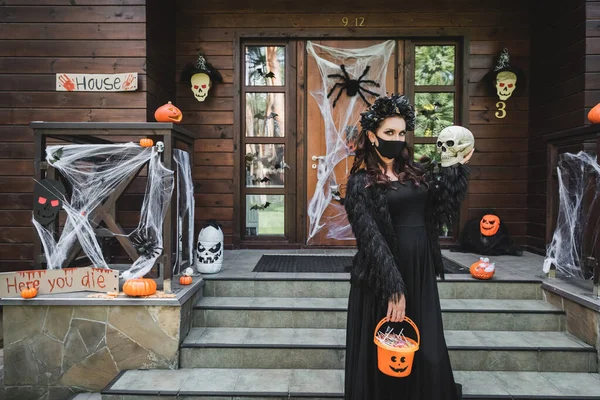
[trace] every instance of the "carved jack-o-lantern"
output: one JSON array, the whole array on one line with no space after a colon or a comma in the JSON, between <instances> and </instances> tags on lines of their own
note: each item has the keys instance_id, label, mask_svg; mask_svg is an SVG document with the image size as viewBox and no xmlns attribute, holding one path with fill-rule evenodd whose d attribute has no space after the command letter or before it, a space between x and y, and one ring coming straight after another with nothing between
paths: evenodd
<instances>
[{"instance_id":1,"label":"carved jack-o-lantern","mask_svg":"<svg viewBox=\"0 0 600 400\"><path fill-rule=\"evenodd\" d=\"M480 222L480 231L482 235L487 236L494 236L498 231L500 224L500 220L498 216L492 214L488 214L483 216Z\"/></svg>"},{"instance_id":2,"label":"carved jack-o-lantern","mask_svg":"<svg viewBox=\"0 0 600 400\"><path fill-rule=\"evenodd\" d=\"M169 101L168 103L158 108L155 112L155 119L159 122L165 122L180 123L182 120L182 112L175 106Z\"/></svg>"}]
</instances>

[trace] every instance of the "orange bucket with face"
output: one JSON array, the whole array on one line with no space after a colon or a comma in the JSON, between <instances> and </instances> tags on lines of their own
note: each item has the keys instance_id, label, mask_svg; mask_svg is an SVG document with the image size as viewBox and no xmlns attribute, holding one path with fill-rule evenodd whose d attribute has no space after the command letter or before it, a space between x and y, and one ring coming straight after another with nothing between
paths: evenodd
<instances>
[{"instance_id":1,"label":"orange bucket with face","mask_svg":"<svg viewBox=\"0 0 600 400\"><path fill-rule=\"evenodd\" d=\"M377 337L377 334L382 325L388 321L387 317L384 317L375 328L374 337L374 342L377 346L378 362L378 367L381 372L392 377L405 377L411 374L415 351L418 351L420 343L420 333L415 323L406 316L403 321L410 323L416 333L417 339L416 341L410 338L405 338L414 346L408 347L393 347L381 342Z\"/></svg>"}]
</instances>

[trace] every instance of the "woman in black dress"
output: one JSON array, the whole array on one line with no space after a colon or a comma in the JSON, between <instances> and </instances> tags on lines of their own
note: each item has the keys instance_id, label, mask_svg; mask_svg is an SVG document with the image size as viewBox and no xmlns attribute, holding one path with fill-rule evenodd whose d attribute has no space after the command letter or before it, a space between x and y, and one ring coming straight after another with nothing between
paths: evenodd
<instances>
[{"instance_id":1,"label":"woman in black dress","mask_svg":"<svg viewBox=\"0 0 600 400\"><path fill-rule=\"evenodd\" d=\"M422 165L414 164L405 141L406 132L414 130L415 118L414 110L405 96L394 95L377 99L371 107L361 115L362 130L357 140L355 161L348 182L344 205L357 242L358 251L353 262L347 324L345 388L345 400L452 400L460 398L460 385L455 384L444 336L436 276L443 276L443 265L438 240L441 225L453 223L466 193L468 170L462 163L443 169L430 160L422 160ZM378 370L376 346L373 342L374 329L379 321L386 315L391 322L403 321L405 314L415 322L421 333L421 345L415 356L412 372L407 378L396 378L385 375ZM409 337L413 330L406 324L393 328L409 327L406 331ZM469 162L472 152L464 158L463 163Z\"/></svg>"}]
</instances>

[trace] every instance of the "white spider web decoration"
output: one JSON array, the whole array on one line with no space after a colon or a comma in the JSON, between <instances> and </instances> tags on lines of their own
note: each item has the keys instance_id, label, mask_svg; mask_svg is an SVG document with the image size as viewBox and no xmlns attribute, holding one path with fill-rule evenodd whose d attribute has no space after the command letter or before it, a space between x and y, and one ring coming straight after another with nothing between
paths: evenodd
<instances>
[{"instance_id":1,"label":"white spider web decoration","mask_svg":"<svg viewBox=\"0 0 600 400\"><path fill-rule=\"evenodd\" d=\"M368 107L359 94L349 97L344 89L334 109L333 104L338 95L339 85L327 99L327 96L335 84L343 80L328 75L337 74L344 75L340 67L344 65L350 78L357 81L369 66L369 71L361 79L370 80L379 83L379 87L369 84L360 85L364 88L382 95L386 95L386 75L389 61L394 49L395 42L390 40L376 45L359 49L347 49L324 46L308 41L307 51L315 60L319 70L322 84L320 88L310 93L317 102L323 118L326 149L326 155L317 161L317 180L315 192L308 205L309 227L308 243L324 227L328 227L327 238L342 240L354 240L343 205L332 202L332 186L336 187L338 183L333 169L341 162L346 161L345 171L347 176L351 167L348 157L352 154L346 142L347 132L359 129L360 114ZM330 206L334 208L334 215L323 218L325 211ZM363 94L371 104L375 98L367 93Z\"/></svg>"},{"instance_id":2,"label":"white spider web decoration","mask_svg":"<svg viewBox=\"0 0 600 400\"><path fill-rule=\"evenodd\" d=\"M63 175L72 187L71 202L67 201L61 193L53 193L63 199L63 208L67 214L67 219L58 241L54 239L53 233L33 219L32 220L42 242L48 269L60 269L66 260L70 250L78 240L82 249L96 268L108 268L95 234L90 218L94 213L122 182L137 172L148 162L148 175L146 191L137 228L127 236L135 236L153 239L153 248L162 250L163 243L162 234L163 221L171 198L173 187L173 172L163 166L156 148L143 148L135 143L121 144L93 145L55 145L46 147L46 160ZM122 277L126 279L143 276L152 268L162 251L156 251L139 257L127 271L123 272ZM112 232L116 236L121 234Z\"/></svg>"},{"instance_id":3,"label":"white spider web decoration","mask_svg":"<svg viewBox=\"0 0 600 400\"><path fill-rule=\"evenodd\" d=\"M183 226L183 221L187 219L187 241L188 259L190 262L190 268L194 263L194 215L195 207L194 190L189 153L179 149L174 149L173 154L177 167L178 209L178 233L177 256L173 268L173 275L180 273L179 267L181 264L180 260L182 251L185 247L181 237Z\"/></svg>"},{"instance_id":4,"label":"white spider web decoration","mask_svg":"<svg viewBox=\"0 0 600 400\"><path fill-rule=\"evenodd\" d=\"M547 249L547 253L543 267L543 272L548 273L552 265L556 266L557 271L567 277L585 279L583 266L584 258L594 254L594 248L584 249L585 243L591 243L595 247L600 231L600 220L593 217L598 215L598 200L600 192L600 169L596 157L582 151L577 154L565 153L559 162L557 169L559 188L559 208L556 228L551 242Z\"/></svg>"}]
</instances>

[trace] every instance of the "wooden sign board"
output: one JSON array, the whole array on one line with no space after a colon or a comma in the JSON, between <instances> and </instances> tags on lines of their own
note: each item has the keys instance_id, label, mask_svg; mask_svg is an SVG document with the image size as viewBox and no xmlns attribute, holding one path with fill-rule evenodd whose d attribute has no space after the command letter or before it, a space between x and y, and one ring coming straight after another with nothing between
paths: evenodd
<instances>
[{"instance_id":1,"label":"wooden sign board","mask_svg":"<svg viewBox=\"0 0 600 400\"><path fill-rule=\"evenodd\" d=\"M109 74L91 74L59 73L56 74L56 91L62 91L98 92L112 92L135 91L138 87L138 74L135 72L131 73Z\"/></svg>"},{"instance_id":2,"label":"wooden sign board","mask_svg":"<svg viewBox=\"0 0 600 400\"><path fill-rule=\"evenodd\" d=\"M37 289L39 294L45 294L64 293L82 291L107 292L118 292L119 282L118 275L118 271L109 269L104 269L89 267L81 268L67 268L51 270L33 270L4 273L0 273L0 297L16 297L20 296L20 291L28 287Z\"/></svg>"}]
</instances>

